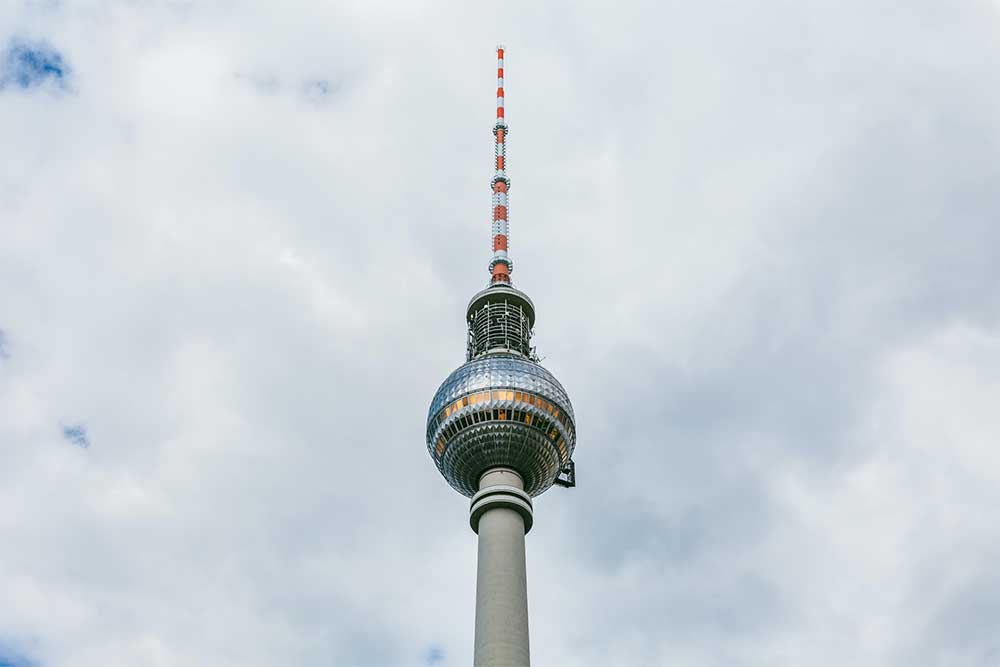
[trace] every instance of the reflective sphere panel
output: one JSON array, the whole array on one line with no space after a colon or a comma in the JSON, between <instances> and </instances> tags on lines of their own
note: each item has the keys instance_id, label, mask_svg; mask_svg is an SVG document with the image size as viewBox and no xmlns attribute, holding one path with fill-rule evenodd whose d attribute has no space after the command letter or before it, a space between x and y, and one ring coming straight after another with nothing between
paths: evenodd
<instances>
[{"instance_id":1,"label":"reflective sphere panel","mask_svg":"<svg viewBox=\"0 0 1000 667\"><path fill-rule=\"evenodd\" d=\"M575 444L575 427L572 406L564 389L551 373L539 365L518 355L488 355L469 362L455 370L440 387L430 406L427 427L427 447L442 474L456 490L470 497L477 491L479 476L492 467L509 467L520 473L524 479L526 492L535 497L551 486L560 469L570 461Z\"/></svg>"}]
</instances>

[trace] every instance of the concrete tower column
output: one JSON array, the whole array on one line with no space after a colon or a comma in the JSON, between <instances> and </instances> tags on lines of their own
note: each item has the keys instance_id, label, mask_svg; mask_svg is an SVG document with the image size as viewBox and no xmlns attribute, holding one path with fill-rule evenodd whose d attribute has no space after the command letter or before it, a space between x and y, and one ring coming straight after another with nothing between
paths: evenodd
<instances>
[{"instance_id":1,"label":"concrete tower column","mask_svg":"<svg viewBox=\"0 0 1000 667\"><path fill-rule=\"evenodd\" d=\"M517 472L506 468L493 468L481 477L478 492L471 498L470 525L478 534L478 558L475 633L474 667L530 667L529 650L525 550L525 535L532 525L532 505L530 496L523 491L523 479Z\"/></svg>"}]
</instances>

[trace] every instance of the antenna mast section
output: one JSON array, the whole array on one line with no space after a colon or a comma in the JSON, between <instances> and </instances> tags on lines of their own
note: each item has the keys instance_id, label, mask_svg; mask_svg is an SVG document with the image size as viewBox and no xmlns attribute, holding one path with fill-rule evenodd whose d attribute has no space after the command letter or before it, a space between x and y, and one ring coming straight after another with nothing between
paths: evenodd
<instances>
[{"instance_id":1,"label":"antenna mast section","mask_svg":"<svg viewBox=\"0 0 1000 667\"><path fill-rule=\"evenodd\" d=\"M508 193L510 182L506 174L505 153L505 139L508 129L504 115L504 45L498 45L497 50L498 65L497 74L497 98L496 121L493 131L495 136L495 173L492 180L493 202L493 216L492 228L493 256L489 266L491 277L491 284L509 285L512 263L508 256Z\"/></svg>"}]
</instances>

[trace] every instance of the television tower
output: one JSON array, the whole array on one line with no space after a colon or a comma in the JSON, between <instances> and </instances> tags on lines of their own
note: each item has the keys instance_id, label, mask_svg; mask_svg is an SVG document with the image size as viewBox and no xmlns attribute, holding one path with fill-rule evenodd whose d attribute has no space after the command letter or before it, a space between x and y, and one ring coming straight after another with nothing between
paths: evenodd
<instances>
[{"instance_id":1,"label":"television tower","mask_svg":"<svg viewBox=\"0 0 1000 667\"><path fill-rule=\"evenodd\" d=\"M508 194L511 182L507 174L505 145L508 128L504 114L504 47L498 46L495 173L492 178L492 258L489 264L490 280L487 287L473 296L467 308L467 360L442 383L430 404L426 433L428 450L440 472L453 488L470 498L470 526L478 535L474 667L529 667L529 652L525 552L525 534L533 527L533 499L555 484L575 487L575 467L572 459L576 436L573 409L565 389L540 363L531 342L536 309L529 297L511 285L512 263L508 255Z\"/></svg>"}]
</instances>

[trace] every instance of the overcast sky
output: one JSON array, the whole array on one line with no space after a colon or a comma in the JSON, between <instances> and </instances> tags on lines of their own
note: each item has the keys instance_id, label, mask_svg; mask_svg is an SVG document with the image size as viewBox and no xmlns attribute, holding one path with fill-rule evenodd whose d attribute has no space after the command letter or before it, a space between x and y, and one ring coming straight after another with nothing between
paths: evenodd
<instances>
[{"instance_id":1,"label":"overcast sky","mask_svg":"<svg viewBox=\"0 0 1000 667\"><path fill-rule=\"evenodd\" d=\"M532 654L537 666L990 666L1000 665L1000 34L1000 3L956 0L708 2L249 2L181 0L5 0L0 7L0 667L217 666L454 667L471 664L476 550L466 502L437 473L423 442L427 407L439 383L464 360L464 306L488 278L495 43L505 42L513 281L537 303L537 349L575 401L579 487L540 496L527 548Z\"/></svg>"}]
</instances>

